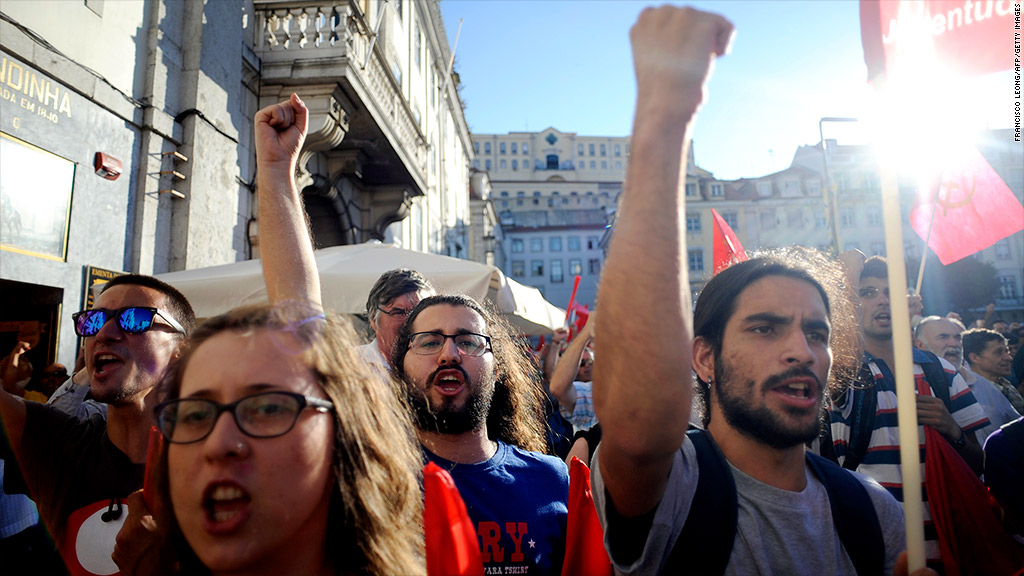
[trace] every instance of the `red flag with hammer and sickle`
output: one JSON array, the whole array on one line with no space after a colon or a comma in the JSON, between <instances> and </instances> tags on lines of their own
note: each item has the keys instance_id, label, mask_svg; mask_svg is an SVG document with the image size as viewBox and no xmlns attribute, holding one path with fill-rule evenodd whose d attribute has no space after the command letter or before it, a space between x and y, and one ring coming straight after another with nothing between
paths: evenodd
<instances>
[{"instance_id":1,"label":"red flag with hammer and sickle","mask_svg":"<svg viewBox=\"0 0 1024 576\"><path fill-rule=\"evenodd\" d=\"M1012 192L976 148L966 147L965 153L957 155L958 160L945 168L939 181L919 188L916 205L910 213L910 225L922 239L927 239L928 244L945 266L986 248L1024 228L1024 208Z\"/></svg>"}]
</instances>

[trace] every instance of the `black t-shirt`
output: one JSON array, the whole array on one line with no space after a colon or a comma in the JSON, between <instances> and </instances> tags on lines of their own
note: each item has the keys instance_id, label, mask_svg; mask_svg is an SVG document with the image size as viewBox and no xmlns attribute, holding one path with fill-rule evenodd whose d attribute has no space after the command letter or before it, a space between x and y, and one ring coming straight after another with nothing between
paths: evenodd
<instances>
[{"instance_id":1,"label":"black t-shirt","mask_svg":"<svg viewBox=\"0 0 1024 576\"><path fill-rule=\"evenodd\" d=\"M5 472L4 492L28 494L36 501L40 514L60 545L67 560L68 546L76 546L77 535L80 528L111 522L122 523L127 516L119 501L143 486L145 465L134 463L110 441L103 416L95 415L85 420L77 419L49 406L28 402L26 406L26 421L22 439L22 467L20 475L15 466L8 466ZM114 512L101 520L101 510ZM13 455L4 454L0 456L14 463ZM5 437L0 451L9 451Z\"/></svg>"}]
</instances>

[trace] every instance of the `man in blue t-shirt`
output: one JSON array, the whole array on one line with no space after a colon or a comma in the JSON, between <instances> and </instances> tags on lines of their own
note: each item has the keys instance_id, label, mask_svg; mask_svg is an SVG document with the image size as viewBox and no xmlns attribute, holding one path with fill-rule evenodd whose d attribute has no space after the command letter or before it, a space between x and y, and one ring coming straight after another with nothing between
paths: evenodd
<instances>
[{"instance_id":1,"label":"man in blue t-shirt","mask_svg":"<svg viewBox=\"0 0 1024 576\"><path fill-rule=\"evenodd\" d=\"M546 444L540 412L542 390L529 376L534 373L503 323L489 311L468 297L447 295L425 298L416 307L398 336L394 351L393 373L405 386L420 440L429 459L449 471L466 504L468 514L476 526L486 574L549 574L561 571L567 515L568 473L563 461L540 453Z\"/></svg>"}]
</instances>

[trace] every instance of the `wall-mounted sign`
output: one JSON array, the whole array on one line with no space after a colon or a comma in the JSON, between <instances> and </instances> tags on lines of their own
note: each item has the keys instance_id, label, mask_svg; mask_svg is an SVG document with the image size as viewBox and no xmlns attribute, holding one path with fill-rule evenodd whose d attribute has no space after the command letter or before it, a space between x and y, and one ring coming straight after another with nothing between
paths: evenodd
<instances>
[{"instance_id":1,"label":"wall-mounted sign","mask_svg":"<svg viewBox=\"0 0 1024 576\"><path fill-rule=\"evenodd\" d=\"M0 250L12 251L57 261L66 261L72 192L75 172L74 163L0 131Z\"/></svg>"},{"instance_id":2,"label":"wall-mounted sign","mask_svg":"<svg viewBox=\"0 0 1024 576\"><path fill-rule=\"evenodd\" d=\"M85 280L83 288L83 301L82 309L91 309L93 306L96 289L118 276L125 275L125 272L107 270L105 269L92 266L85 266Z\"/></svg>"}]
</instances>

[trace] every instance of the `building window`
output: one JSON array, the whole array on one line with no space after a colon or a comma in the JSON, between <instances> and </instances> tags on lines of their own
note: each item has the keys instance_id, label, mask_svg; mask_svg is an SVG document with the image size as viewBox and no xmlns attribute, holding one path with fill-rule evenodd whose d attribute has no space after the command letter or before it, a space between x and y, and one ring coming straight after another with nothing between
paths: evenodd
<instances>
[{"instance_id":1,"label":"building window","mask_svg":"<svg viewBox=\"0 0 1024 576\"><path fill-rule=\"evenodd\" d=\"M524 243L523 239L514 238L516 239L512 239L512 253L524 253Z\"/></svg>"},{"instance_id":2,"label":"building window","mask_svg":"<svg viewBox=\"0 0 1024 576\"><path fill-rule=\"evenodd\" d=\"M579 156L583 156L584 154L584 146L581 142L579 145L578 143L578 154Z\"/></svg>"},{"instance_id":3,"label":"building window","mask_svg":"<svg viewBox=\"0 0 1024 576\"><path fill-rule=\"evenodd\" d=\"M685 186L685 193L688 197L692 196L696 196L697 192L697 185L694 183L687 183Z\"/></svg>"},{"instance_id":4,"label":"building window","mask_svg":"<svg viewBox=\"0 0 1024 576\"><path fill-rule=\"evenodd\" d=\"M619 144L615 144L614 147L614 155L617 157L621 156L621 149Z\"/></svg>"},{"instance_id":5,"label":"building window","mask_svg":"<svg viewBox=\"0 0 1024 576\"><path fill-rule=\"evenodd\" d=\"M601 168L602 170L606 170L607 168L607 161L602 160L601 163Z\"/></svg>"},{"instance_id":6,"label":"building window","mask_svg":"<svg viewBox=\"0 0 1024 576\"><path fill-rule=\"evenodd\" d=\"M582 263L581 259L569 259L569 275L572 276L582 275Z\"/></svg>"},{"instance_id":7,"label":"building window","mask_svg":"<svg viewBox=\"0 0 1024 576\"><path fill-rule=\"evenodd\" d=\"M531 252L543 252L543 238L531 238Z\"/></svg>"},{"instance_id":8,"label":"building window","mask_svg":"<svg viewBox=\"0 0 1024 576\"><path fill-rule=\"evenodd\" d=\"M501 191L500 196L504 198L509 196L509 195L508 191Z\"/></svg>"},{"instance_id":9,"label":"building window","mask_svg":"<svg viewBox=\"0 0 1024 576\"><path fill-rule=\"evenodd\" d=\"M486 154L491 154L491 143L489 142L485 142L485 147L484 145L485 153Z\"/></svg>"},{"instance_id":10,"label":"building window","mask_svg":"<svg viewBox=\"0 0 1024 576\"><path fill-rule=\"evenodd\" d=\"M503 155L506 154L506 144L505 142L501 142L500 144L499 142L499 153Z\"/></svg>"},{"instance_id":11,"label":"building window","mask_svg":"<svg viewBox=\"0 0 1024 576\"><path fill-rule=\"evenodd\" d=\"M501 159L499 163L500 169L505 170L507 167L507 163L505 159Z\"/></svg>"},{"instance_id":12,"label":"building window","mask_svg":"<svg viewBox=\"0 0 1024 576\"><path fill-rule=\"evenodd\" d=\"M1011 299L1017 298L1018 294L1016 284L1016 277L1013 275L999 275L1000 285L1000 293L1002 298Z\"/></svg>"},{"instance_id":13,"label":"building window","mask_svg":"<svg viewBox=\"0 0 1024 576\"><path fill-rule=\"evenodd\" d=\"M588 270L589 274L594 275L600 275L601 263L600 259L588 259Z\"/></svg>"},{"instance_id":14,"label":"building window","mask_svg":"<svg viewBox=\"0 0 1024 576\"><path fill-rule=\"evenodd\" d=\"M536 277L543 277L544 273L544 266L542 260L531 260L531 276Z\"/></svg>"},{"instance_id":15,"label":"building window","mask_svg":"<svg viewBox=\"0 0 1024 576\"><path fill-rule=\"evenodd\" d=\"M528 143L524 142L522 145L522 154L524 155L528 155Z\"/></svg>"},{"instance_id":16,"label":"building window","mask_svg":"<svg viewBox=\"0 0 1024 576\"><path fill-rule=\"evenodd\" d=\"M541 196L541 192L539 191L534 191L533 193L533 197L539 197Z\"/></svg>"},{"instance_id":17,"label":"building window","mask_svg":"<svg viewBox=\"0 0 1024 576\"><path fill-rule=\"evenodd\" d=\"M686 218L686 228L687 232L701 232L701 219L699 213L687 213Z\"/></svg>"},{"instance_id":18,"label":"building window","mask_svg":"<svg viewBox=\"0 0 1024 576\"><path fill-rule=\"evenodd\" d=\"M568 236L568 251L579 251L581 248L580 238L576 236Z\"/></svg>"},{"instance_id":19,"label":"building window","mask_svg":"<svg viewBox=\"0 0 1024 576\"><path fill-rule=\"evenodd\" d=\"M595 236L588 236L587 239L587 249L592 250L599 248L599 238Z\"/></svg>"},{"instance_id":20,"label":"building window","mask_svg":"<svg viewBox=\"0 0 1024 576\"><path fill-rule=\"evenodd\" d=\"M516 204L518 206L523 206L523 199L519 198L521 199L517 199Z\"/></svg>"},{"instance_id":21,"label":"building window","mask_svg":"<svg viewBox=\"0 0 1024 576\"><path fill-rule=\"evenodd\" d=\"M521 260L512 260L512 276L517 277L525 277L525 261Z\"/></svg>"},{"instance_id":22,"label":"building window","mask_svg":"<svg viewBox=\"0 0 1024 576\"><path fill-rule=\"evenodd\" d=\"M735 212L726 212L721 215L726 224L735 231L738 227L738 214Z\"/></svg>"},{"instance_id":23,"label":"building window","mask_svg":"<svg viewBox=\"0 0 1024 576\"><path fill-rule=\"evenodd\" d=\"M501 203L501 205L503 208L508 207L508 201L503 200Z\"/></svg>"},{"instance_id":24,"label":"building window","mask_svg":"<svg viewBox=\"0 0 1024 576\"><path fill-rule=\"evenodd\" d=\"M474 150L476 154L479 154L480 152L480 143L478 142L474 142Z\"/></svg>"},{"instance_id":25,"label":"building window","mask_svg":"<svg viewBox=\"0 0 1024 576\"><path fill-rule=\"evenodd\" d=\"M807 183L807 190L808 196L818 196L821 192L819 183L816 181L812 181Z\"/></svg>"},{"instance_id":26,"label":"building window","mask_svg":"<svg viewBox=\"0 0 1024 576\"><path fill-rule=\"evenodd\" d=\"M766 230L775 229L776 221L774 212L765 212L760 214L761 228Z\"/></svg>"},{"instance_id":27,"label":"building window","mask_svg":"<svg viewBox=\"0 0 1024 576\"><path fill-rule=\"evenodd\" d=\"M561 260L552 260L550 264L550 281L553 283L562 283L564 279Z\"/></svg>"},{"instance_id":28,"label":"building window","mask_svg":"<svg viewBox=\"0 0 1024 576\"><path fill-rule=\"evenodd\" d=\"M596 162L592 160L590 162L590 169L596 169Z\"/></svg>"},{"instance_id":29,"label":"building window","mask_svg":"<svg viewBox=\"0 0 1024 576\"><path fill-rule=\"evenodd\" d=\"M815 217L815 229L823 229L827 228L828 224L827 220L827 214L818 213Z\"/></svg>"},{"instance_id":30,"label":"building window","mask_svg":"<svg viewBox=\"0 0 1024 576\"><path fill-rule=\"evenodd\" d=\"M546 156L546 169L551 170L557 170L559 167L559 159L558 155L551 154Z\"/></svg>"},{"instance_id":31,"label":"building window","mask_svg":"<svg viewBox=\"0 0 1024 576\"><path fill-rule=\"evenodd\" d=\"M540 199L538 198L533 198L532 201L533 205L538 206L539 206L540 202Z\"/></svg>"},{"instance_id":32,"label":"building window","mask_svg":"<svg viewBox=\"0 0 1024 576\"><path fill-rule=\"evenodd\" d=\"M710 187L711 189L711 197L723 197L723 185L719 183L712 183Z\"/></svg>"},{"instance_id":33,"label":"building window","mask_svg":"<svg viewBox=\"0 0 1024 576\"><path fill-rule=\"evenodd\" d=\"M909 243L904 245L904 256L906 260L914 259L918 259L918 251L916 243Z\"/></svg>"},{"instance_id":34,"label":"building window","mask_svg":"<svg viewBox=\"0 0 1024 576\"><path fill-rule=\"evenodd\" d=\"M606 145L604 144L600 144L600 155L602 156L606 156Z\"/></svg>"},{"instance_id":35,"label":"building window","mask_svg":"<svg viewBox=\"0 0 1024 576\"><path fill-rule=\"evenodd\" d=\"M510 144L511 148L511 154L517 154L517 143L515 142L513 142Z\"/></svg>"},{"instance_id":36,"label":"building window","mask_svg":"<svg viewBox=\"0 0 1024 576\"><path fill-rule=\"evenodd\" d=\"M688 263L690 272L703 272L704 268L703 249L694 249L688 251Z\"/></svg>"},{"instance_id":37,"label":"building window","mask_svg":"<svg viewBox=\"0 0 1024 576\"><path fill-rule=\"evenodd\" d=\"M568 205L569 201L569 198L565 197L567 198L562 198L562 205Z\"/></svg>"},{"instance_id":38,"label":"building window","mask_svg":"<svg viewBox=\"0 0 1024 576\"><path fill-rule=\"evenodd\" d=\"M415 42L414 46L415 56L415 62L418 68L422 71L421 61L422 63L421 51L422 53L422 34L420 30L418 23L415 27Z\"/></svg>"},{"instance_id":39,"label":"building window","mask_svg":"<svg viewBox=\"0 0 1024 576\"><path fill-rule=\"evenodd\" d=\"M549 240L549 250L553 252L559 252L562 250L562 246L561 237L551 237Z\"/></svg>"},{"instance_id":40,"label":"building window","mask_svg":"<svg viewBox=\"0 0 1024 576\"><path fill-rule=\"evenodd\" d=\"M485 162L485 168L487 171L491 170L492 166L492 162L490 159L486 159Z\"/></svg>"},{"instance_id":41,"label":"building window","mask_svg":"<svg viewBox=\"0 0 1024 576\"><path fill-rule=\"evenodd\" d=\"M772 187L770 182L759 182L757 185L758 192L761 197L770 197L772 194Z\"/></svg>"},{"instance_id":42,"label":"building window","mask_svg":"<svg viewBox=\"0 0 1024 576\"><path fill-rule=\"evenodd\" d=\"M514 159L513 159L511 163L512 166L512 170L518 170L518 160Z\"/></svg>"},{"instance_id":43,"label":"building window","mask_svg":"<svg viewBox=\"0 0 1024 576\"><path fill-rule=\"evenodd\" d=\"M882 226L882 215L880 209L876 207L868 208L868 213L867 213L869 224L872 226Z\"/></svg>"},{"instance_id":44,"label":"building window","mask_svg":"<svg viewBox=\"0 0 1024 576\"><path fill-rule=\"evenodd\" d=\"M622 162L620 161L616 161L616 170L622 170Z\"/></svg>"},{"instance_id":45,"label":"building window","mask_svg":"<svg viewBox=\"0 0 1024 576\"><path fill-rule=\"evenodd\" d=\"M853 228L856 224L855 217L855 213L853 208L846 207L840 209L840 223L843 228Z\"/></svg>"},{"instance_id":46,"label":"building window","mask_svg":"<svg viewBox=\"0 0 1024 576\"><path fill-rule=\"evenodd\" d=\"M1007 260L1011 259L1011 256L1009 239L1005 238L995 243L995 251L996 259L1001 260Z\"/></svg>"},{"instance_id":47,"label":"building window","mask_svg":"<svg viewBox=\"0 0 1024 576\"><path fill-rule=\"evenodd\" d=\"M796 228L798 229L803 228L804 223L803 218L803 211L800 209L790 209L787 214L788 220L788 224L790 228Z\"/></svg>"},{"instance_id":48,"label":"building window","mask_svg":"<svg viewBox=\"0 0 1024 576\"><path fill-rule=\"evenodd\" d=\"M871 243L871 256L885 256L884 243L879 242Z\"/></svg>"},{"instance_id":49,"label":"building window","mask_svg":"<svg viewBox=\"0 0 1024 576\"><path fill-rule=\"evenodd\" d=\"M480 163L479 159L474 159L473 162L473 167L477 169L481 168L480 167Z\"/></svg>"}]
</instances>

